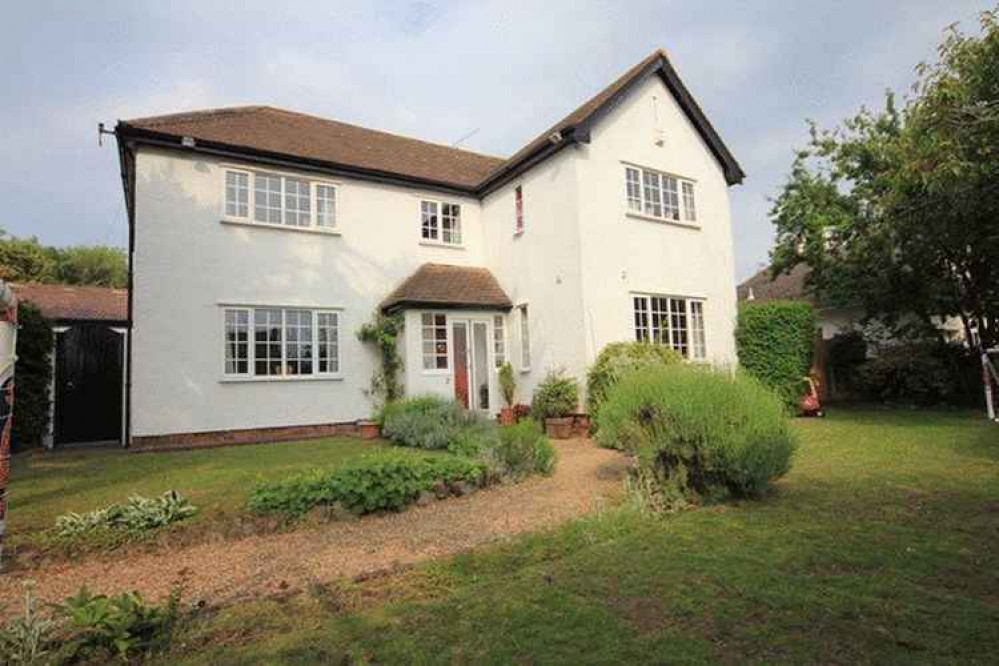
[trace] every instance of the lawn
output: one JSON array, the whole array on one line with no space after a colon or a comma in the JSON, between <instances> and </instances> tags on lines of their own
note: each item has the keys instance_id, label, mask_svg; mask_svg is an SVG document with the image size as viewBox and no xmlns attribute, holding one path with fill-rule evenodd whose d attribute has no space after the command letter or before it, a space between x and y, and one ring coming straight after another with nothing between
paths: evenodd
<instances>
[{"instance_id":1,"label":"lawn","mask_svg":"<svg viewBox=\"0 0 999 666\"><path fill-rule=\"evenodd\" d=\"M308 594L243 603L230 608L202 611L182 626L165 663L341 663L341 659L382 663L801 663L994 663L999 640L999 431L971 414L834 410L826 420L796 421L803 442L793 470L765 500L705 508L658 520L621 508L485 551L437 562L386 578L312 589Z\"/></svg>"},{"instance_id":2,"label":"lawn","mask_svg":"<svg viewBox=\"0 0 999 666\"><path fill-rule=\"evenodd\" d=\"M196 517L177 526L181 528L239 513L250 490L258 481L316 467L334 467L359 456L389 446L384 442L337 438L301 442L155 453L132 453L121 450L58 450L54 452L36 452L15 456L11 473L8 534L13 545L39 545L43 531L52 526L56 517L69 511L84 512L125 500L132 495L155 496L169 490L178 490L200 509Z\"/></svg>"}]
</instances>

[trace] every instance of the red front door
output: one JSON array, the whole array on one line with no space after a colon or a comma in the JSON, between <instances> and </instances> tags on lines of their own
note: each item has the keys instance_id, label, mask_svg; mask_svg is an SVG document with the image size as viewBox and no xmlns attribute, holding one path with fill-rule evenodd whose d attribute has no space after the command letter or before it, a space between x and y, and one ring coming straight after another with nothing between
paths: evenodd
<instances>
[{"instance_id":1,"label":"red front door","mask_svg":"<svg viewBox=\"0 0 999 666\"><path fill-rule=\"evenodd\" d=\"M457 322L453 324L454 366L454 381L455 397L466 409L470 407L469 394L468 349L467 324L463 322Z\"/></svg>"}]
</instances>

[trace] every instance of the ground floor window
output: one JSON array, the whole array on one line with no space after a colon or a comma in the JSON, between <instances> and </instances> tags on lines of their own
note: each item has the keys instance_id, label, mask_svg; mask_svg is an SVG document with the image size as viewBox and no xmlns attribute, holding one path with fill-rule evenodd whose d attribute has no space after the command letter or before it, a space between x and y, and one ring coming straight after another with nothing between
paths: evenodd
<instances>
[{"instance_id":1,"label":"ground floor window","mask_svg":"<svg viewBox=\"0 0 999 666\"><path fill-rule=\"evenodd\" d=\"M447 320L444 313L423 313L421 317L422 331L422 353L424 370L448 370L448 357Z\"/></svg>"},{"instance_id":2,"label":"ground floor window","mask_svg":"<svg viewBox=\"0 0 999 666\"><path fill-rule=\"evenodd\" d=\"M233 307L224 309L224 373L229 376L262 377L338 375L340 368L338 323L339 312L299 308L267 308Z\"/></svg>"},{"instance_id":3,"label":"ground floor window","mask_svg":"<svg viewBox=\"0 0 999 666\"><path fill-rule=\"evenodd\" d=\"M634 295L633 300L634 329L636 340L669 346L687 358L701 360L706 357L706 346L704 328L704 301L697 299L652 295Z\"/></svg>"},{"instance_id":4,"label":"ground floor window","mask_svg":"<svg viewBox=\"0 0 999 666\"><path fill-rule=\"evenodd\" d=\"M504 315L495 315L493 324L494 344L494 359L495 367L500 368L506 361L506 347L504 323Z\"/></svg>"},{"instance_id":5,"label":"ground floor window","mask_svg":"<svg viewBox=\"0 0 999 666\"><path fill-rule=\"evenodd\" d=\"M520 364L522 372L530 370L531 364L531 352L530 333L529 314L528 305L524 304L518 307L520 323L520 333L521 353Z\"/></svg>"}]
</instances>

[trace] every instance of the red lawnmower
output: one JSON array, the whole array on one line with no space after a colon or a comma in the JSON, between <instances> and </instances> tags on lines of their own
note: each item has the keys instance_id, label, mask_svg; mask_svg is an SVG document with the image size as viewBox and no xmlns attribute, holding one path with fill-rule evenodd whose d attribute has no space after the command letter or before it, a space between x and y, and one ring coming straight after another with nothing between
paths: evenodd
<instances>
[{"instance_id":1,"label":"red lawnmower","mask_svg":"<svg viewBox=\"0 0 999 666\"><path fill-rule=\"evenodd\" d=\"M825 414L820 401L817 381L814 376L808 376L802 380L808 384L808 391L804 394L799 403L798 408L799 416L808 417L824 417Z\"/></svg>"}]
</instances>

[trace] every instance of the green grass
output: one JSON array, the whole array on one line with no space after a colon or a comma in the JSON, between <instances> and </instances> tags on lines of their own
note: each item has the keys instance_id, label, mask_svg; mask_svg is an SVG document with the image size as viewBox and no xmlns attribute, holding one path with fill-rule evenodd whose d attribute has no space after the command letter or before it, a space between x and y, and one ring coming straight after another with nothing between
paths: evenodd
<instances>
[{"instance_id":1,"label":"green grass","mask_svg":"<svg viewBox=\"0 0 999 666\"><path fill-rule=\"evenodd\" d=\"M970 414L835 410L828 419L795 422L803 443L792 472L764 500L723 505L656 520L621 508L479 553L439 561L387 579L313 589L309 594L283 599L263 599L195 616L180 632L165 663L339 663L343 657L386 664L515 663L562 664L603 663L994 663L999 639L999 429Z\"/></svg>"},{"instance_id":2,"label":"green grass","mask_svg":"<svg viewBox=\"0 0 999 666\"><path fill-rule=\"evenodd\" d=\"M169 490L178 490L200 509L195 517L175 527L183 528L241 513L249 491L257 482L316 467L331 468L369 452L388 447L386 443L343 438L263 445L252 445L199 450L153 453L132 453L121 450L58 450L54 452L34 452L14 457L11 476L8 531L12 545L38 546L44 542L43 532L52 526L57 516L70 511L84 512L122 501L133 495L154 496Z\"/></svg>"}]
</instances>

